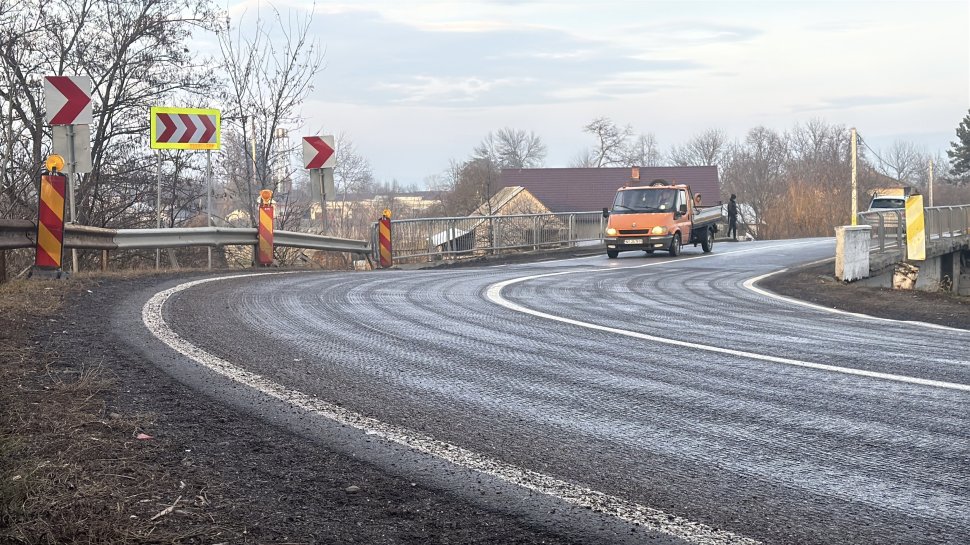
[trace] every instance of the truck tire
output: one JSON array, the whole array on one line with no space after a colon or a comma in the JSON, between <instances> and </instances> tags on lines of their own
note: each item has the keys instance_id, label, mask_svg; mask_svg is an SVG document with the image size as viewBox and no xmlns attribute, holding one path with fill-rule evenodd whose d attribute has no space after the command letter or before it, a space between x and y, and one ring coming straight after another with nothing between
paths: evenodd
<instances>
[{"instance_id":1,"label":"truck tire","mask_svg":"<svg viewBox=\"0 0 970 545\"><path fill-rule=\"evenodd\" d=\"M607 250L607 255L609 259L615 259L618 257L618 253L620 253L616 250Z\"/></svg>"},{"instance_id":2,"label":"truck tire","mask_svg":"<svg viewBox=\"0 0 970 545\"><path fill-rule=\"evenodd\" d=\"M714 234L712 229L708 228L709 229L705 229L705 237L701 242L701 246L704 253L709 253L712 251L714 242Z\"/></svg>"},{"instance_id":3,"label":"truck tire","mask_svg":"<svg viewBox=\"0 0 970 545\"><path fill-rule=\"evenodd\" d=\"M682 246L680 233L674 234L674 236L668 249L670 256L676 257L680 255Z\"/></svg>"}]
</instances>

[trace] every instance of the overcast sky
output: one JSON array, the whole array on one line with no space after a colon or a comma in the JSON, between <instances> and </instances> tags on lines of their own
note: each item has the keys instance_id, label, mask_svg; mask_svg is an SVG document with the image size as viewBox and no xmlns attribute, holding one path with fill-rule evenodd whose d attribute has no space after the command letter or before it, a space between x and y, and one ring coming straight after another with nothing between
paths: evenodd
<instances>
[{"instance_id":1,"label":"overcast sky","mask_svg":"<svg viewBox=\"0 0 970 545\"><path fill-rule=\"evenodd\" d=\"M303 109L307 134L345 133L370 162L378 180L422 185L426 177L443 171L451 159L465 159L488 132L506 127L536 132L549 147L545 167L564 167L594 141L581 128L595 117L608 117L641 133L654 133L663 152L710 128L720 129L736 140L758 124L783 131L813 118L855 127L877 151L899 138L916 143L932 153L946 149L970 103L970 1L777 1L717 2L470 0L429 1L371 0L302 2L291 0L272 2L280 11L313 9L313 27L326 52L325 65ZM232 14L252 16L266 0L233 4Z\"/></svg>"}]
</instances>

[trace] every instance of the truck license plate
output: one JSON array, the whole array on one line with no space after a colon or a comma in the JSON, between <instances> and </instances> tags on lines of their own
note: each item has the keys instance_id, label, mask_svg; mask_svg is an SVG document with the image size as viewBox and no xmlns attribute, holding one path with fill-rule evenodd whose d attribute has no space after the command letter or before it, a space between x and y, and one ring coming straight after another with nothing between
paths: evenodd
<instances>
[{"instance_id":1,"label":"truck license plate","mask_svg":"<svg viewBox=\"0 0 970 545\"><path fill-rule=\"evenodd\" d=\"M623 241L626 244L643 244L643 239L627 239Z\"/></svg>"}]
</instances>

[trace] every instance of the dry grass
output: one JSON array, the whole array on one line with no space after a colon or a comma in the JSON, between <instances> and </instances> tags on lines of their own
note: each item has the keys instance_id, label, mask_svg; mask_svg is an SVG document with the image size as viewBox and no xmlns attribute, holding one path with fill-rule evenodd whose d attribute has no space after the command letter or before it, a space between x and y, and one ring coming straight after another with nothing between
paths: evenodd
<instances>
[{"instance_id":1,"label":"dry grass","mask_svg":"<svg viewBox=\"0 0 970 545\"><path fill-rule=\"evenodd\" d=\"M42 544L65 543L185 543L240 542L239 534L219 527L211 516L205 482L182 475L179 468L160 462L160 455L172 448L166 440L138 440L137 435L153 424L149 415L123 415L107 412L103 395L112 388L112 377L99 365L84 365L67 359L44 342L38 326L57 318L68 293L87 287L89 279L51 282L17 281L0 286L0 511L0 543Z\"/></svg>"}]
</instances>

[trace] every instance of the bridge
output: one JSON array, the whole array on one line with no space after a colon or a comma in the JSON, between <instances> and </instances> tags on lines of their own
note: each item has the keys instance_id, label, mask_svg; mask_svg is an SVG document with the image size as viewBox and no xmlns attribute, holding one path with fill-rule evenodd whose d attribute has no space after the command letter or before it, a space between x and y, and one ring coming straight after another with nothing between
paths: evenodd
<instances>
[{"instance_id":1,"label":"bridge","mask_svg":"<svg viewBox=\"0 0 970 545\"><path fill-rule=\"evenodd\" d=\"M941 289L970 296L970 205L930 207L924 209L925 229L925 260L909 260L907 254L906 213L902 208L859 213L859 226L842 228L837 232L836 276L845 281L859 281L867 285L936 291Z\"/></svg>"}]
</instances>

